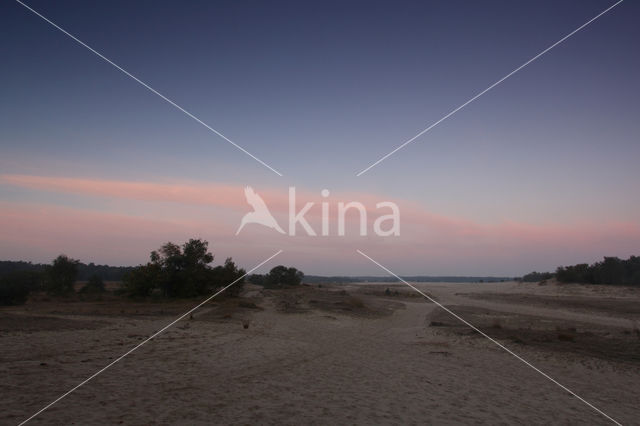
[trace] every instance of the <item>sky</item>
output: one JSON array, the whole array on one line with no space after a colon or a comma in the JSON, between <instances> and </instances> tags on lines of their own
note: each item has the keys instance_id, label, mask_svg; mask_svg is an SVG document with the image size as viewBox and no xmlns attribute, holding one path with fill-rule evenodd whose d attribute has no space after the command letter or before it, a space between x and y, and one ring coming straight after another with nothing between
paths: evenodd
<instances>
[{"instance_id":1,"label":"sky","mask_svg":"<svg viewBox=\"0 0 640 426\"><path fill-rule=\"evenodd\" d=\"M281 173L276 174L14 1L0 4L0 259L48 262L61 252L85 262L131 265L147 262L149 252L167 241L183 242L191 238L207 238L218 263L230 255L247 270L282 248L283 253L260 271L281 263L293 265L312 275L381 275L385 273L355 252L358 248L397 273L409 275L515 275L613 256L640 255L640 138L640 49L640 3L625 1L398 152L360 176L362 170L610 6L614 1L265 2L253 1L186 2L174 1L93 2L29 0L25 3ZM309 221L319 230L321 201L329 204L331 230L336 228L338 202L359 201L367 207L369 236L357 235L358 215L348 214L347 236L283 235L254 223L235 236L241 217L251 210L244 197L244 186L251 186L261 195L280 224L286 228L288 187L296 188L299 203L314 202ZM400 209L400 236L372 236L373 220L387 212L375 207L380 201L393 201ZM326 199L319 194L325 188L332 194Z\"/></svg>"}]
</instances>

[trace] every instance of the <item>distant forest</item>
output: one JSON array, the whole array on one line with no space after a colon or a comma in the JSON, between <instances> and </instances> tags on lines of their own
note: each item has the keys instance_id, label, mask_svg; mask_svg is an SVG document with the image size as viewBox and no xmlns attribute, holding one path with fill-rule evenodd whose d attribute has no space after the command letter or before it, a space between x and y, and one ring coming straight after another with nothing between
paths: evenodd
<instances>
[{"instance_id":1,"label":"distant forest","mask_svg":"<svg viewBox=\"0 0 640 426\"><path fill-rule=\"evenodd\" d=\"M78 263L78 281L87 281L93 276L97 276L106 281L122 281L127 273L135 269L135 267L126 267ZM396 278L388 276L331 276L305 275L304 282L310 284L333 283L378 282L400 282ZM470 282L496 282L513 280L515 277L469 276L404 276L403 279L412 282L457 282L461 283ZM0 261L0 277L16 271L24 271L43 272L47 265L21 261Z\"/></svg>"},{"instance_id":2,"label":"distant forest","mask_svg":"<svg viewBox=\"0 0 640 426\"><path fill-rule=\"evenodd\" d=\"M604 284L615 285L640 285L640 256L632 256L626 260L615 257L604 257L603 261L597 262L590 265L585 263L558 267L555 272L532 272L523 276L520 280L526 282L538 282L552 278L556 278L559 282L570 283ZM134 271L135 267L128 267L78 263L77 281L87 281L93 276L97 276L106 281L122 281L128 272ZM510 277L476 276L404 276L403 279L410 282L457 282L461 283L480 282L496 282L513 280L518 278ZM400 282L396 278L387 276L331 276L305 275L304 282L311 284L331 283L380 282ZM47 265L21 261L0 261L0 276L4 276L17 271L43 272Z\"/></svg>"},{"instance_id":3,"label":"distant forest","mask_svg":"<svg viewBox=\"0 0 640 426\"><path fill-rule=\"evenodd\" d=\"M245 270L238 267L230 257L225 260L223 265L211 266L215 256L209 251L207 240L193 238L180 245L169 241L150 253L149 262L135 267L114 267L106 265L84 264L63 254L59 255L49 264L35 264L23 261L0 261L0 305L20 305L26 303L32 293L46 293L47 297L102 298L108 291L104 281L118 281L122 284L110 292L110 297L124 295L138 299L152 298L156 300L175 298L189 298L226 290L224 297L238 297L242 291L246 274ZM265 275L251 275L259 284L271 288L277 288L299 285L304 277L303 273L295 268L278 265ZM85 282L79 289L78 282Z\"/></svg>"},{"instance_id":4,"label":"distant forest","mask_svg":"<svg viewBox=\"0 0 640 426\"><path fill-rule=\"evenodd\" d=\"M452 282L459 283L482 282L491 282L510 281L516 279L512 277L474 276L403 276L402 279L409 282ZM305 275L305 283L313 284L330 283L343 283L370 282L374 283L379 282L401 282L394 277L388 276L327 276Z\"/></svg>"},{"instance_id":5,"label":"distant forest","mask_svg":"<svg viewBox=\"0 0 640 426\"><path fill-rule=\"evenodd\" d=\"M106 281L122 281L126 273L132 271L135 267L127 267L100 265L79 263L77 267L77 280L82 281L87 281L93 276L97 276ZM0 276L4 276L19 271L40 272L44 272L47 264L35 264L30 262L20 261L0 261Z\"/></svg>"},{"instance_id":6,"label":"distant forest","mask_svg":"<svg viewBox=\"0 0 640 426\"><path fill-rule=\"evenodd\" d=\"M585 263L571 266L561 266L556 269L555 273L547 272L543 273L533 272L522 277L522 281L529 282L538 282L555 277L559 282L570 283L602 284L609 285L640 285L640 256L632 256L626 260L615 257L604 257L604 261L596 262L590 265Z\"/></svg>"}]
</instances>

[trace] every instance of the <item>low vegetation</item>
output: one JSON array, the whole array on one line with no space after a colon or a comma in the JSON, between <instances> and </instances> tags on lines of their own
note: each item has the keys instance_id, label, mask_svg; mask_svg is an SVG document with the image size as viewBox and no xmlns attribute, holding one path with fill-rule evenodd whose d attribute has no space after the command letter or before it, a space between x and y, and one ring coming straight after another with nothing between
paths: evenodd
<instances>
[{"instance_id":1,"label":"low vegetation","mask_svg":"<svg viewBox=\"0 0 640 426\"><path fill-rule=\"evenodd\" d=\"M521 278L521 281L526 282L538 282L552 278L554 274L550 272L546 272L542 273L535 271L525 275Z\"/></svg>"},{"instance_id":2,"label":"low vegetation","mask_svg":"<svg viewBox=\"0 0 640 426\"><path fill-rule=\"evenodd\" d=\"M93 275L89 280L79 291L79 293L86 294L98 294L106 292L105 285L101 277L97 275Z\"/></svg>"}]
</instances>

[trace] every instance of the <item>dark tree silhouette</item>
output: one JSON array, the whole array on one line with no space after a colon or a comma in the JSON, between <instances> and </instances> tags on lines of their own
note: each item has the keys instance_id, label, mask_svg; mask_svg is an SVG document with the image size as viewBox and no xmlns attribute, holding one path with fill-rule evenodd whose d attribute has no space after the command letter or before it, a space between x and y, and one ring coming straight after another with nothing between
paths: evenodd
<instances>
[{"instance_id":1,"label":"dark tree silhouette","mask_svg":"<svg viewBox=\"0 0 640 426\"><path fill-rule=\"evenodd\" d=\"M139 266L125 276L124 285L124 291L128 294L135 297L146 297L156 292L165 297L192 297L210 293L230 283L244 275L245 271L237 267L231 258L227 258L224 265L213 268L209 265L215 258L208 250L208 242L200 239L191 239L181 247L171 242L166 243L159 249L151 252L149 264ZM242 287L242 279L229 289L231 295L238 294Z\"/></svg>"},{"instance_id":2,"label":"dark tree silhouette","mask_svg":"<svg viewBox=\"0 0 640 426\"><path fill-rule=\"evenodd\" d=\"M591 265L585 264L580 264L563 267L558 267L556 271L556 277L559 282L572 283L609 284L610 285L640 285L640 257L636 256L631 256L628 260L623 260L616 257L604 257L603 261L595 263Z\"/></svg>"},{"instance_id":3,"label":"dark tree silhouette","mask_svg":"<svg viewBox=\"0 0 640 426\"><path fill-rule=\"evenodd\" d=\"M215 277L221 287L225 287L237 280L237 282L229 287L229 288L224 292L230 296L238 296L242 291L244 284L244 279L239 279L246 274L245 269L239 269L232 259L233 258L226 258L224 265L215 267L213 271Z\"/></svg>"},{"instance_id":4,"label":"dark tree silhouette","mask_svg":"<svg viewBox=\"0 0 640 426\"><path fill-rule=\"evenodd\" d=\"M163 279L163 273L160 266L156 263L149 262L145 265L141 265L135 268L125 275L123 282L123 289L125 293L132 297L145 297L150 296L155 289L159 288Z\"/></svg>"},{"instance_id":5,"label":"dark tree silhouette","mask_svg":"<svg viewBox=\"0 0 640 426\"><path fill-rule=\"evenodd\" d=\"M521 281L526 282L538 282L552 278L554 274L549 272L540 273L535 271L525 275L521 278Z\"/></svg>"},{"instance_id":6,"label":"dark tree silhouette","mask_svg":"<svg viewBox=\"0 0 640 426\"><path fill-rule=\"evenodd\" d=\"M71 258L63 254L62 254L57 257L47 269L47 277L45 286L45 290L52 295L66 295L74 291L74 286L77 276L79 261Z\"/></svg>"},{"instance_id":7,"label":"dark tree silhouette","mask_svg":"<svg viewBox=\"0 0 640 426\"><path fill-rule=\"evenodd\" d=\"M17 305L25 303L28 298L30 292L36 290L42 286L42 273L34 271L21 270L23 271L14 271L0 277L0 305Z\"/></svg>"},{"instance_id":8,"label":"dark tree silhouette","mask_svg":"<svg viewBox=\"0 0 640 426\"><path fill-rule=\"evenodd\" d=\"M265 286L268 287L273 288L299 285L302 281L304 274L295 268L291 267L286 267L282 265L278 265L272 269L265 277Z\"/></svg>"}]
</instances>

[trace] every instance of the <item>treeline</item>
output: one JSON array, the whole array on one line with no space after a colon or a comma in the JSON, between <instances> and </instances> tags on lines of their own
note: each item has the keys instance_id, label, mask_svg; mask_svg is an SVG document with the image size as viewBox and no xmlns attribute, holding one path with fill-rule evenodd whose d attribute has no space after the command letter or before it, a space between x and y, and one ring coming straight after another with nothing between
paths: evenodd
<instances>
[{"instance_id":1,"label":"treeline","mask_svg":"<svg viewBox=\"0 0 640 426\"><path fill-rule=\"evenodd\" d=\"M24 304L31 292L42 291L52 296L67 296L76 292L74 284L78 281L87 281L78 292L84 294L106 292L104 281L122 280L123 286L116 292L133 297L141 297L154 296L172 298L181 297L190 297L207 294L233 282L238 281L226 291L230 295L238 294L241 290L245 271L237 267L231 258L227 258L223 265L214 267L209 265L215 258L208 250L208 241L192 239L180 246L170 242L151 252L150 260L147 264L136 267L115 267L91 264L86 265L65 255L60 255L49 265L4 261L0 263L0 305Z\"/></svg>"},{"instance_id":2,"label":"treeline","mask_svg":"<svg viewBox=\"0 0 640 426\"><path fill-rule=\"evenodd\" d=\"M88 280L92 277L97 276L106 281L122 281L125 275L133 270L134 267L113 266L105 265L97 265L93 263L86 264L82 263L78 263L78 281L84 281Z\"/></svg>"},{"instance_id":3,"label":"treeline","mask_svg":"<svg viewBox=\"0 0 640 426\"><path fill-rule=\"evenodd\" d=\"M5 263L0 278L0 305L13 305L25 303L30 293L36 291L45 291L48 295L63 296L75 292L74 284L77 280L79 261L60 254L50 265L33 265L27 262L12 262L11 266ZM105 291L104 283L99 276L93 275L79 291L81 293L99 293Z\"/></svg>"},{"instance_id":4,"label":"treeline","mask_svg":"<svg viewBox=\"0 0 640 426\"><path fill-rule=\"evenodd\" d=\"M97 265L93 263L86 264L79 262L77 264L77 280L82 281L86 281L95 275L106 281L122 281L125 275L135 267L129 267L102 265ZM0 261L0 277L18 271L44 272L49 265L43 264L35 264L30 262L20 261Z\"/></svg>"},{"instance_id":5,"label":"treeline","mask_svg":"<svg viewBox=\"0 0 640 426\"><path fill-rule=\"evenodd\" d=\"M249 281L253 284L263 286L267 288L282 288L300 285L304 277L303 272L291 267L286 267L282 265L279 265L271 269L269 273L264 275L258 274L253 274L249 277Z\"/></svg>"},{"instance_id":6,"label":"treeline","mask_svg":"<svg viewBox=\"0 0 640 426\"><path fill-rule=\"evenodd\" d=\"M525 275L521 278L521 281L526 282L538 282L553 278L554 274L550 272L543 272L541 273L535 271Z\"/></svg>"},{"instance_id":7,"label":"treeline","mask_svg":"<svg viewBox=\"0 0 640 426\"><path fill-rule=\"evenodd\" d=\"M60 255L48 265L19 261L0 261L0 305L13 305L25 303L31 292L42 291L52 296L61 297L76 293L75 286L76 281L86 281L85 285L77 291L82 294L97 294L106 292L104 281L122 281L122 285L116 293L136 298L156 297L161 298L186 298L211 294L224 288L226 296L238 296L242 290L246 273L244 269L238 267L231 258L227 258L222 266L211 266L215 256L208 250L208 242L200 239L191 239L182 246L169 242L150 253L150 262L136 267L113 267L104 265L84 264L65 255ZM304 277L303 273L295 268L278 265L265 275L253 274L250 278L251 282L270 288L280 288L299 285Z\"/></svg>"},{"instance_id":8,"label":"treeline","mask_svg":"<svg viewBox=\"0 0 640 426\"><path fill-rule=\"evenodd\" d=\"M476 276L403 276L402 279L411 282L448 282L461 283L484 282L491 282L510 281L516 279L512 277ZM311 284L338 283L346 283L369 282L373 283L380 282L399 282L399 279L389 276L329 276L305 275L305 282Z\"/></svg>"},{"instance_id":9,"label":"treeline","mask_svg":"<svg viewBox=\"0 0 640 426\"><path fill-rule=\"evenodd\" d=\"M557 268L555 276L558 281L568 283L585 283L615 285L640 285L640 257L632 255L629 259L625 260L614 257L604 257L604 260L593 264L580 264Z\"/></svg>"},{"instance_id":10,"label":"treeline","mask_svg":"<svg viewBox=\"0 0 640 426\"><path fill-rule=\"evenodd\" d=\"M567 283L603 284L608 285L640 285L640 256L632 256L625 260L615 257L604 257L603 261L597 262L590 264L585 263L568 266L561 266L556 269L555 273L547 272L543 273L533 272L522 277L521 280L527 282L535 282L544 280L555 277L558 282Z\"/></svg>"}]
</instances>

